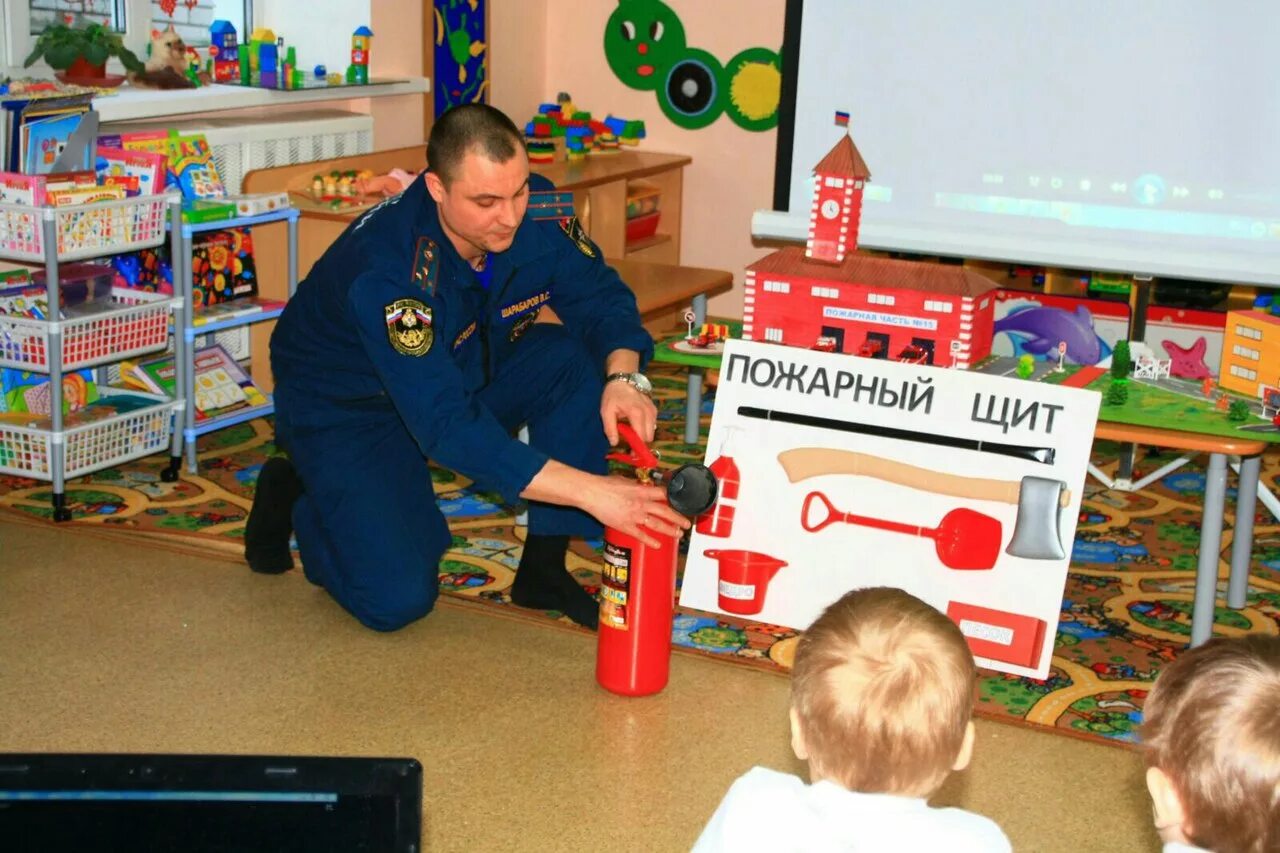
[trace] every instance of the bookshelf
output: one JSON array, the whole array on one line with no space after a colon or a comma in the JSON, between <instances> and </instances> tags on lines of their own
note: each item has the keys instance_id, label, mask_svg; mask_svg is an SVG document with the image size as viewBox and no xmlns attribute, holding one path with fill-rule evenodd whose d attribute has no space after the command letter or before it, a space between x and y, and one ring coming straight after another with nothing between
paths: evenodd
<instances>
[{"instance_id":1,"label":"bookshelf","mask_svg":"<svg viewBox=\"0 0 1280 853\"><path fill-rule=\"evenodd\" d=\"M236 409L214 417L200 419L195 402L197 373L195 363L195 341L197 336L206 335L212 340L214 333L273 320L281 314L283 303L266 295L251 299L238 299L231 303L217 303L204 308L195 307L193 297L192 245L194 235L202 232L281 223L286 229L286 260L282 294L290 297L296 287L298 275L298 231L299 211L292 207L258 215L201 223L183 223L177 229L176 247L172 254L174 279L181 291L175 315L175 363L178 367L176 384L183 402L179 414L181 425L175 428L175 438L170 465L161 472L162 480L177 481L185 449L188 472L195 473L198 469L196 441L199 436L275 412L274 403L268 395L265 403Z\"/></svg>"}]
</instances>

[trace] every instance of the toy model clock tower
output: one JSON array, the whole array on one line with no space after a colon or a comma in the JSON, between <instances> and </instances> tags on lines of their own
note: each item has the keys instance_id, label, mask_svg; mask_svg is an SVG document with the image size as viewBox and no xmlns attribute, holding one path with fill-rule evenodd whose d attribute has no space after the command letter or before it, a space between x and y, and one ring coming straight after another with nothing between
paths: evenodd
<instances>
[{"instance_id":1,"label":"toy model clock tower","mask_svg":"<svg viewBox=\"0 0 1280 853\"><path fill-rule=\"evenodd\" d=\"M870 176L868 168L847 133L814 168L815 179L806 254L809 259L839 264L844 261L846 253L856 249L864 183Z\"/></svg>"}]
</instances>

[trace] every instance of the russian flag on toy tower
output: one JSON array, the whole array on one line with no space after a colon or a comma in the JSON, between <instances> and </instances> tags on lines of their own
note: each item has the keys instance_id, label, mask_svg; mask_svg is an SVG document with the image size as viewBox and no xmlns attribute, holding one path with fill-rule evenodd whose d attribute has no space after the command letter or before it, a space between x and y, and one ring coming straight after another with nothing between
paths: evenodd
<instances>
[{"instance_id":1,"label":"russian flag on toy tower","mask_svg":"<svg viewBox=\"0 0 1280 853\"><path fill-rule=\"evenodd\" d=\"M840 111L835 111L835 125L842 127L846 127L849 125L850 115L848 112Z\"/></svg>"}]
</instances>

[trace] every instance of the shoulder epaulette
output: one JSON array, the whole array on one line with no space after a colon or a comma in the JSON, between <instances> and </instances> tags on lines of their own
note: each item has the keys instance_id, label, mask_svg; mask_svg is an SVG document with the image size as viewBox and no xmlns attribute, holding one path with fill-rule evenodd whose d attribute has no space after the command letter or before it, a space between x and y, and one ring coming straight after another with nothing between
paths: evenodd
<instances>
[{"instance_id":1,"label":"shoulder epaulette","mask_svg":"<svg viewBox=\"0 0 1280 853\"><path fill-rule=\"evenodd\" d=\"M574 216L573 197L572 192L566 191L549 190L531 192L528 207L528 215L533 221L561 220Z\"/></svg>"}]
</instances>

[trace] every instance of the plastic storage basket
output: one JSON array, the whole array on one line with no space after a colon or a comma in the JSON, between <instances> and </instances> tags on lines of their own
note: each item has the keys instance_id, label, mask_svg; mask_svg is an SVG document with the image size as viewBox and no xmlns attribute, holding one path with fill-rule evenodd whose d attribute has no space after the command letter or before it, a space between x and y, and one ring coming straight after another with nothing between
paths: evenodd
<instances>
[{"instance_id":1,"label":"plastic storage basket","mask_svg":"<svg viewBox=\"0 0 1280 853\"><path fill-rule=\"evenodd\" d=\"M0 256L40 263L46 262L42 225L44 220L52 218L56 222L59 262L119 253L158 245L165 240L168 196L151 195L118 201L50 208L0 203Z\"/></svg>"},{"instance_id":2,"label":"plastic storage basket","mask_svg":"<svg viewBox=\"0 0 1280 853\"><path fill-rule=\"evenodd\" d=\"M61 320L63 369L70 370L118 360L164 348L168 341L170 309L170 297L156 293L117 288L112 291L112 307L100 312ZM50 323L42 320L0 315L0 365L31 371L45 372L49 371Z\"/></svg>"},{"instance_id":3,"label":"plastic storage basket","mask_svg":"<svg viewBox=\"0 0 1280 853\"><path fill-rule=\"evenodd\" d=\"M56 447L61 446L65 452L65 477L69 478L167 449L170 442L173 414L179 404L154 395L130 394L154 399L157 404L95 422L67 428L63 432L61 445L54 441L54 434L51 429L0 422L0 472L48 480L52 478L51 460ZM111 396L111 389L103 389L103 397Z\"/></svg>"}]
</instances>

